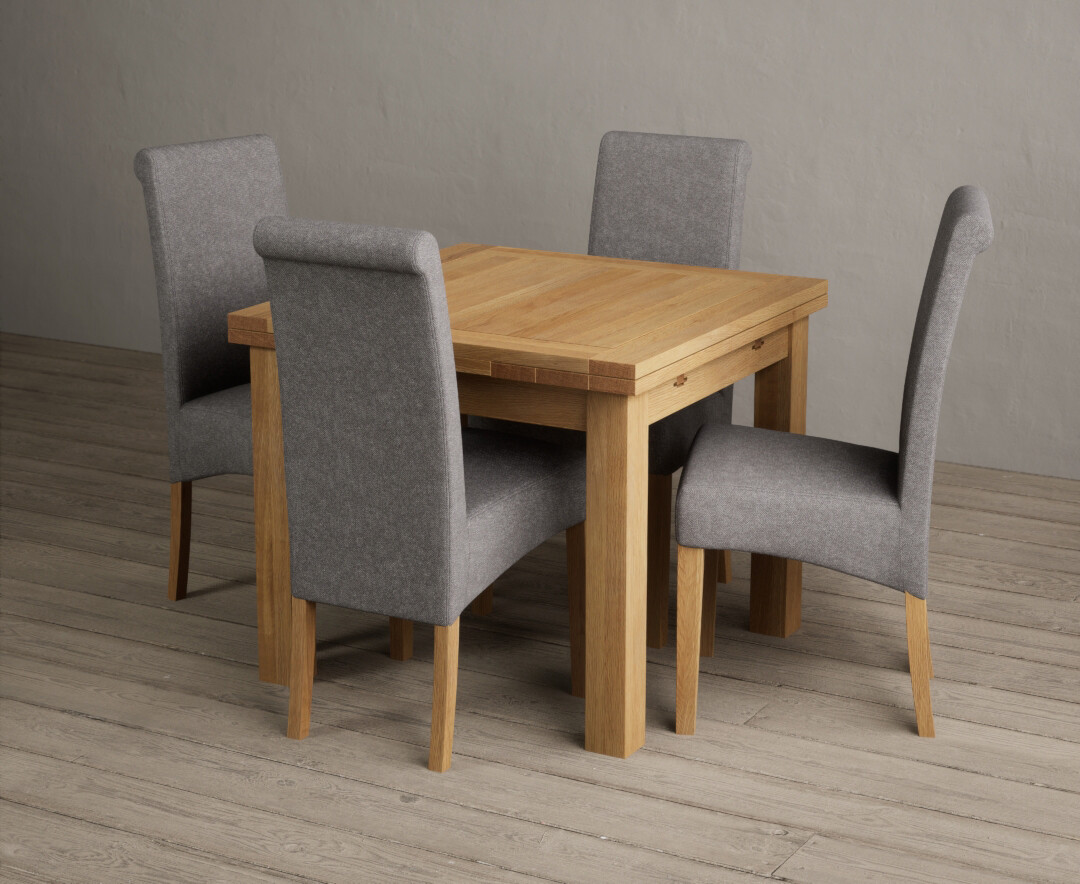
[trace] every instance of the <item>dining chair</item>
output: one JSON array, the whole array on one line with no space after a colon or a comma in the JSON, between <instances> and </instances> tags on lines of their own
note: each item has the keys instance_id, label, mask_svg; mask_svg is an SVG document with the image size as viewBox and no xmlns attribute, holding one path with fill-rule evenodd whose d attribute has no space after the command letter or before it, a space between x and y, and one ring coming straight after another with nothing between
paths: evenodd
<instances>
[{"instance_id":1,"label":"dining chair","mask_svg":"<svg viewBox=\"0 0 1080 884\"><path fill-rule=\"evenodd\" d=\"M527 438L461 427L454 360L440 254L434 237L425 232L314 221L267 218L256 227L253 244L265 263L275 333L281 397L293 601L288 736L302 740L309 732L314 663L315 603L326 603L386 615L398 629L411 630L412 621L434 624L435 667L429 768L442 772L450 767L455 709L460 613L481 591L519 558L557 533L568 531L578 595L583 587L583 523L585 515L585 460L583 452Z\"/></svg>"},{"instance_id":2,"label":"dining chair","mask_svg":"<svg viewBox=\"0 0 1080 884\"><path fill-rule=\"evenodd\" d=\"M716 626L701 619L703 549L720 546L809 562L905 592L906 627L910 674L919 736L934 737L929 679L933 677L926 608L931 500L936 440L947 361L974 257L989 247L994 234L988 201L983 190L966 185L955 190L946 203L930 259L913 332L903 394L898 453L822 438L737 426L705 425L696 438L681 479L676 506L676 534L678 542L676 732L692 735L696 721L700 637L703 629L711 634Z\"/></svg>"},{"instance_id":3,"label":"dining chair","mask_svg":"<svg viewBox=\"0 0 1080 884\"><path fill-rule=\"evenodd\" d=\"M261 217L286 214L285 192L277 151L271 138L258 135L142 149L135 157L134 170L143 187L157 286L163 358L171 496L169 599L176 601L186 596L191 524L191 484L194 480L227 473L252 474L251 407L247 349L228 344L225 318L229 312L266 299L264 267L251 242L255 225Z\"/></svg>"},{"instance_id":4,"label":"dining chair","mask_svg":"<svg viewBox=\"0 0 1080 884\"><path fill-rule=\"evenodd\" d=\"M746 180L751 161L751 146L742 140L618 131L610 131L601 138L595 179L588 251L590 255L646 261L736 269L739 263ZM647 591L647 642L650 647L663 647L667 640L669 618L672 475L683 466L695 435L705 422L731 425L733 388L728 387L652 424L649 429ZM583 444L583 433L509 424L516 431L567 444ZM730 551L722 550L710 555L713 594L716 580L731 581ZM473 419L476 425L507 428L506 422Z\"/></svg>"}]
</instances>

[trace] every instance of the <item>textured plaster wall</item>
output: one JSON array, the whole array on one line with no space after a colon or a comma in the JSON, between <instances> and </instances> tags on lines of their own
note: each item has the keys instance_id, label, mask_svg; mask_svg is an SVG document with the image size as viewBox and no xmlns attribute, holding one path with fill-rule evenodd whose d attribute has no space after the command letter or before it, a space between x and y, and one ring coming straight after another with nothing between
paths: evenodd
<instances>
[{"instance_id":1,"label":"textured plaster wall","mask_svg":"<svg viewBox=\"0 0 1080 884\"><path fill-rule=\"evenodd\" d=\"M292 211L299 215L431 229L443 244L466 240L584 252L597 144L604 130L620 128L745 138L754 149L745 214L743 267L829 278L831 305L811 321L809 431L884 446L896 445L905 360L919 292L941 205L954 185L977 182L989 191L998 241L977 263L958 332L944 402L938 457L962 462L1080 478L1080 290L1080 2L966 2L646 2L495 2L204 0L5 0L0 6L0 323L8 331L141 349L159 349L153 275L141 194L130 164L140 146L259 132L272 134L281 151ZM739 390L737 418L749 420L749 386Z\"/></svg>"}]
</instances>

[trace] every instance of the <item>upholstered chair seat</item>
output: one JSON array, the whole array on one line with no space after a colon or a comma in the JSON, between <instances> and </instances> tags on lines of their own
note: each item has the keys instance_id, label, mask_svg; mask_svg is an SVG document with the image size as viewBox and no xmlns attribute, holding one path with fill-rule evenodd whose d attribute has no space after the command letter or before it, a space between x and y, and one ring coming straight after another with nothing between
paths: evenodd
<instances>
[{"instance_id":1,"label":"upholstered chair seat","mask_svg":"<svg viewBox=\"0 0 1080 884\"><path fill-rule=\"evenodd\" d=\"M268 136L257 135L147 148L135 155L134 170L143 187L156 278L164 371L171 493L171 522L169 599L185 598L190 545L191 483L195 480L226 473L252 474L251 405L247 348L228 343L227 313L267 300L264 268L252 244L253 229L262 216L287 214L285 190L276 147Z\"/></svg>"},{"instance_id":2,"label":"upholstered chair seat","mask_svg":"<svg viewBox=\"0 0 1080 884\"><path fill-rule=\"evenodd\" d=\"M522 556L556 534L566 531L569 562L584 561L585 452L530 438L461 427L455 370L440 253L432 235L418 231L266 218L255 228L255 247L264 258L273 314L281 394L293 619L288 736L299 739L309 734L316 603L328 603L388 616L391 620L391 650L399 660L410 655L413 620L435 625L435 675L429 767L442 772L450 766L456 693L459 616L495 579ZM572 616L582 613L584 567L569 568ZM572 645L583 630L571 623ZM582 648L570 650L580 667Z\"/></svg>"},{"instance_id":3,"label":"upholstered chair seat","mask_svg":"<svg viewBox=\"0 0 1080 884\"><path fill-rule=\"evenodd\" d=\"M992 244L993 226L986 194L977 187L958 187L946 201L924 282L909 353L901 413L898 453L826 439L743 427L706 426L696 438L681 479L676 510L678 573L676 731L683 734L695 732L699 651L703 631L710 639L716 624L702 619L702 577L704 551L721 546L808 562L859 577L904 592L910 674L919 736L935 736L928 679L933 677L926 609L931 501L937 433L948 358L974 258Z\"/></svg>"},{"instance_id":4,"label":"upholstered chair seat","mask_svg":"<svg viewBox=\"0 0 1080 884\"><path fill-rule=\"evenodd\" d=\"M895 453L833 440L739 426L706 426L700 433L684 471L676 509L679 543L685 546L744 550L810 562L894 587L900 581L900 507L897 483L898 458Z\"/></svg>"},{"instance_id":5,"label":"upholstered chair seat","mask_svg":"<svg viewBox=\"0 0 1080 884\"><path fill-rule=\"evenodd\" d=\"M231 387L190 400L179 407L174 419L175 427L174 431L179 473L192 480L222 474L252 474L251 405L250 383Z\"/></svg>"},{"instance_id":6,"label":"upholstered chair seat","mask_svg":"<svg viewBox=\"0 0 1080 884\"><path fill-rule=\"evenodd\" d=\"M554 535L585 520L585 451L492 431L467 429L462 432L468 547L468 584L465 594L470 601L519 559Z\"/></svg>"}]
</instances>

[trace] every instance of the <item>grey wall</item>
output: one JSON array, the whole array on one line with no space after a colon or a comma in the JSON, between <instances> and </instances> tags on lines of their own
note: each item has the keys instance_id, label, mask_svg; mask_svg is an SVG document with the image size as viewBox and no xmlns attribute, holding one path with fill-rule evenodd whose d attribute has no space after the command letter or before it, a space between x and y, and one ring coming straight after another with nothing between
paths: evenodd
<instances>
[{"instance_id":1,"label":"grey wall","mask_svg":"<svg viewBox=\"0 0 1080 884\"><path fill-rule=\"evenodd\" d=\"M3 141L0 157L0 323L9 331L142 349L159 348L151 261L141 195L130 164L140 146L262 131L278 140L294 214L431 229L443 244L466 241L585 251L596 148L604 130L621 128L745 138L753 145L743 244L744 268L829 278L831 306L811 322L809 431L895 447L905 360L920 287L940 209L954 185L977 182L989 191L998 240L976 265L954 350L945 397L939 454L942 459L1080 478L1078 385L1080 327L1080 2L970 2L522 2L276 2L272 0L93 0L4 0L0 13ZM736 416L748 420L748 386L739 391Z\"/></svg>"}]
</instances>

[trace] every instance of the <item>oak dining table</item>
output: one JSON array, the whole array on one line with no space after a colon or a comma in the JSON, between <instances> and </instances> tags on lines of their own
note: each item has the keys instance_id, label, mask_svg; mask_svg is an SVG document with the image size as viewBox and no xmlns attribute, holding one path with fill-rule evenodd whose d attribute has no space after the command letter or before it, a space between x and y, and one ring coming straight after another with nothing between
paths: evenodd
<instances>
[{"instance_id":1,"label":"oak dining table","mask_svg":"<svg viewBox=\"0 0 1080 884\"><path fill-rule=\"evenodd\" d=\"M648 425L749 375L755 374L754 425L797 433L805 431L808 317L828 304L826 280L464 243L441 250L462 414L585 431L587 448L585 626L585 749L625 759L644 744L646 651L646 538ZM270 304L262 303L228 314L229 341L250 347L260 679L281 684L288 682L290 628L289 547L279 392ZM755 554L751 564L750 629L756 632L785 637L800 627L801 563ZM394 383L394 366L387 365L386 384Z\"/></svg>"}]
</instances>

